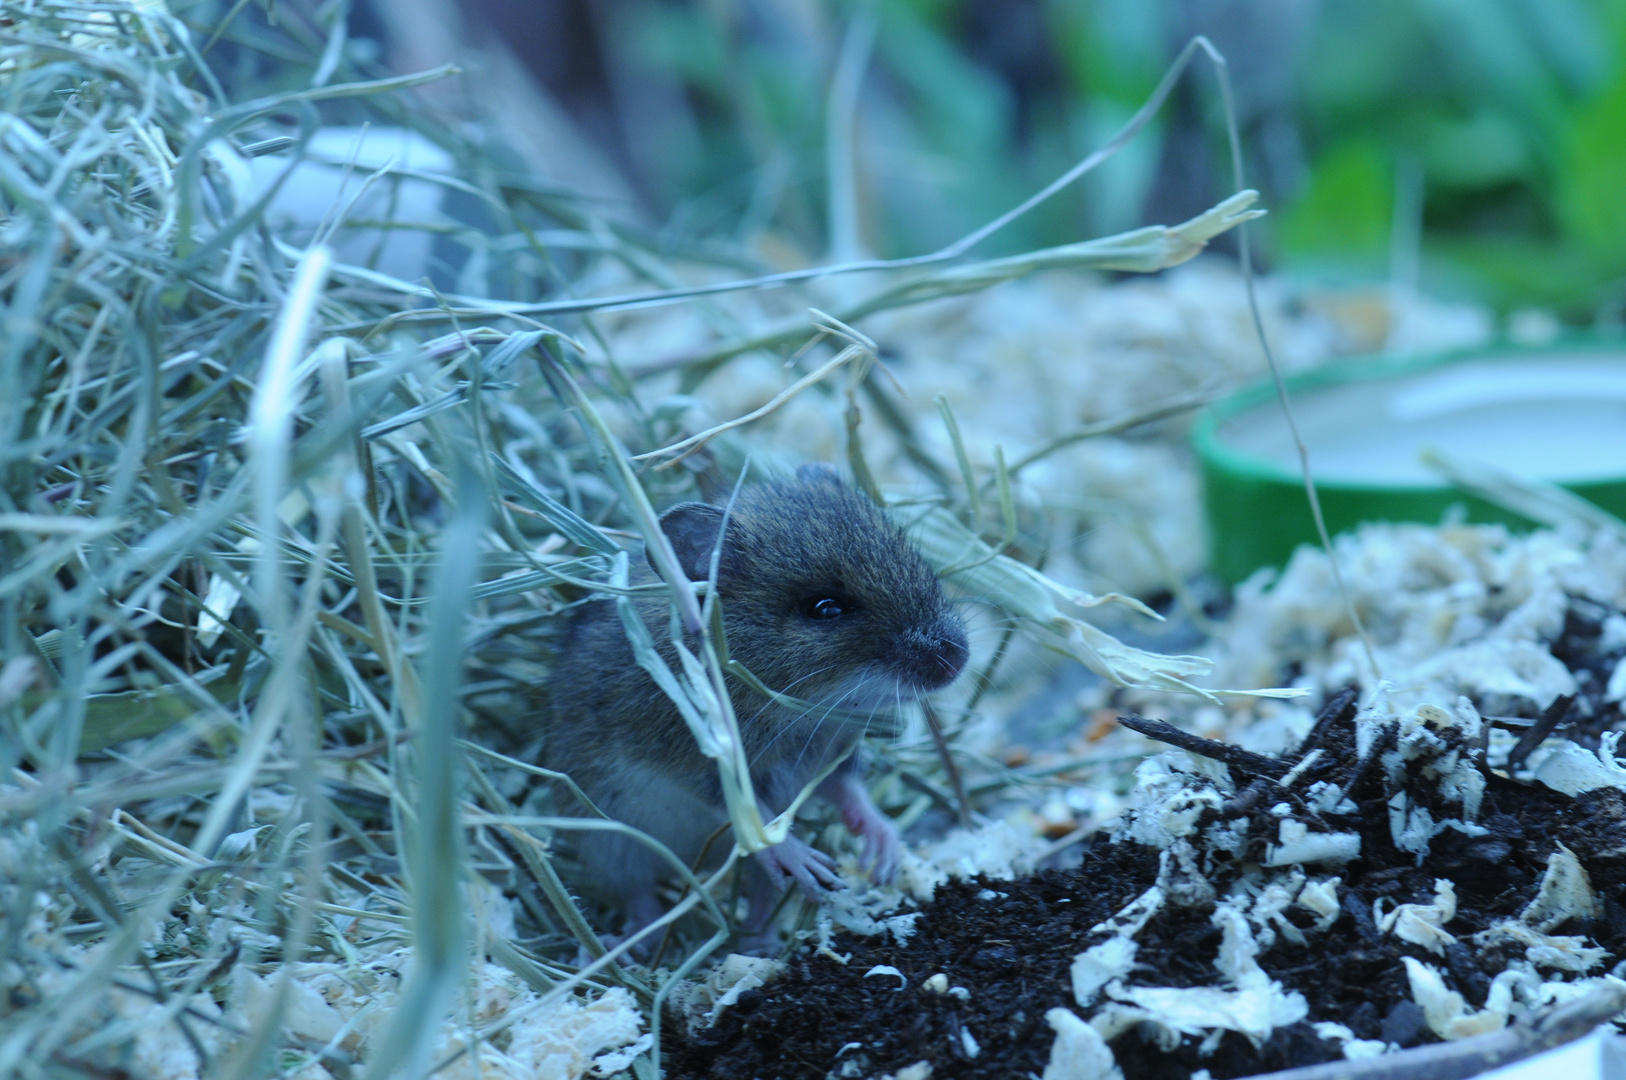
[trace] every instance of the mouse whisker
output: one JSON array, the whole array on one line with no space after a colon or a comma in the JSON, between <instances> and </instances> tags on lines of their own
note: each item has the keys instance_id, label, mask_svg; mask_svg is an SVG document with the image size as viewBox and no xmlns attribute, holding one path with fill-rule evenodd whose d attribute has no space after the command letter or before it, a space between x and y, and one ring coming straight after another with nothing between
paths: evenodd
<instances>
[{"instance_id":1,"label":"mouse whisker","mask_svg":"<svg viewBox=\"0 0 1626 1080\"><path fill-rule=\"evenodd\" d=\"M806 728L803 744L791 766L793 771L799 768L808 751L813 745L825 721L833 710L841 704L847 692L840 692L831 695L822 712L810 728ZM776 738L804 726L801 722L811 715L813 710L809 708L794 717L788 717Z\"/></svg>"},{"instance_id":2,"label":"mouse whisker","mask_svg":"<svg viewBox=\"0 0 1626 1080\"><path fill-rule=\"evenodd\" d=\"M811 749L825 721L848 694L834 694L819 717L807 731L802 747L792 765L793 770L799 768L809 749ZM796 719L801 720L811 714L811 710L806 710ZM788 724L781 731L788 732L796 725ZM868 680L867 675L857 686L862 687Z\"/></svg>"},{"instance_id":3,"label":"mouse whisker","mask_svg":"<svg viewBox=\"0 0 1626 1080\"><path fill-rule=\"evenodd\" d=\"M751 756L749 764L756 765L773 745L793 727L797 721L807 716L810 710L804 709L801 713L786 718L786 722L780 725L773 735L759 746ZM763 702L747 721L742 724L742 728L761 719L769 710L784 708L776 702L769 700ZM799 684L831 669L835 665L829 665L806 674L778 692L788 695Z\"/></svg>"},{"instance_id":4,"label":"mouse whisker","mask_svg":"<svg viewBox=\"0 0 1626 1080\"><path fill-rule=\"evenodd\" d=\"M787 717L787 724L780 725L778 731L758 748L755 756L759 756L773 745L795 720L807 715L808 710L804 709L801 713ZM753 724L772 710L786 708L770 698L762 701L747 721L743 721L742 725ZM777 692L790 696L795 696L793 691L802 683L832 669L836 665L827 665L797 679Z\"/></svg>"},{"instance_id":5,"label":"mouse whisker","mask_svg":"<svg viewBox=\"0 0 1626 1080\"><path fill-rule=\"evenodd\" d=\"M849 698L857 697L870 685L884 679L891 683L894 697L898 695L899 689L897 681L889 676L882 670L876 670L873 666L867 665L856 683L838 694L832 696L832 702L807 734L801 753L794 764L799 767L802 760L815 744L817 735L824 722L836 708ZM884 696L877 696L872 702L869 712L859 729L855 738L863 738L867 733L876 713L885 703Z\"/></svg>"},{"instance_id":6,"label":"mouse whisker","mask_svg":"<svg viewBox=\"0 0 1626 1080\"><path fill-rule=\"evenodd\" d=\"M875 719L876 714L886 703L884 699L878 697L872 705L859 734L860 738L866 737ZM899 695L898 684L894 680L892 690L894 708Z\"/></svg>"}]
</instances>

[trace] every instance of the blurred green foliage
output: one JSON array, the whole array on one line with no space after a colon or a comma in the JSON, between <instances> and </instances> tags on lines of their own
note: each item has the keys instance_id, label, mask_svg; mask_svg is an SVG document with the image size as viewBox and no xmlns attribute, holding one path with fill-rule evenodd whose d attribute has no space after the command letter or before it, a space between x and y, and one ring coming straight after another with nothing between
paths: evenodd
<instances>
[{"instance_id":1,"label":"blurred green foliage","mask_svg":"<svg viewBox=\"0 0 1626 1080\"><path fill-rule=\"evenodd\" d=\"M1280 235L1285 262L1380 254L1388 241L1381 208L1393 207L1397 164L1411 162L1423 177L1424 273L1465 286L1501 306L1529 303L1555 306L1573 320L1616 311L1626 294L1626 98L1626 4L1612 0L1374 0L1360 4L1326 3L1303 76L1302 122L1311 151L1309 177L1284 212ZM1347 229L1332 225L1341 205L1350 211Z\"/></svg>"},{"instance_id":2,"label":"blurred green foliage","mask_svg":"<svg viewBox=\"0 0 1626 1080\"><path fill-rule=\"evenodd\" d=\"M1393 232L1395 173L1384 145L1368 136L1346 138L1330 146L1315 163L1309 178L1277 223L1276 236L1283 254L1308 258L1333 257L1362 266L1385 257Z\"/></svg>"},{"instance_id":3,"label":"blurred green foliage","mask_svg":"<svg viewBox=\"0 0 1626 1080\"><path fill-rule=\"evenodd\" d=\"M1228 57L1237 87L1250 184L1261 187L1274 214L1260 235L1267 259L1288 271L1373 279L1388 274L1395 227L1396 206L1421 206L1421 267L1425 288L1470 294L1503 307L1548 304L1573 321L1619 320L1626 292L1626 0L873 0L878 27L859 109L859 177L864 238L879 255L909 254L937 247L996 215L1105 140L1145 98L1180 45L1195 32L1207 33ZM673 115L643 126L640 184L657 210L685 233L769 226L809 258L825 251L825 95L846 28L864 5L848 0L617 0L616 28L603 43L627 67L679 92ZM1229 170L1214 79L1200 62L1152 128L1101 172L989 243L987 254L1071 240L1188 213L1226 193ZM1417 176L1422 199L1396 199L1397 176Z\"/></svg>"}]
</instances>

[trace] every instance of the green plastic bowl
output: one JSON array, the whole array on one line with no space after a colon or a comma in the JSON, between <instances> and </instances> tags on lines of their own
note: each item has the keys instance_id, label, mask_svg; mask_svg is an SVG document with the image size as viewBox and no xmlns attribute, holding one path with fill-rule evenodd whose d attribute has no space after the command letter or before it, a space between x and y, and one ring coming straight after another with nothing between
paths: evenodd
<instances>
[{"instance_id":1,"label":"green plastic bowl","mask_svg":"<svg viewBox=\"0 0 1626 1080\"><path fill-rule=\"evenodd\" d=\"M1447 485L1419 464L1416 453L1426 445L1463 460L1484 462L1560 485L1618 516L1626 517L1626 341L1617 338L1568 341L1546 346L1483 348L1417 358L1370 357L1341 362L1287 380L1298 426L1306 441L1327 527L1333 535L1367 521L1439 522L1454 504L1462 507L1468 520L1531 528L1530 520ZM1202 472L1211 570L1233 585L1262 567L1282 567L1298 545L1317 541L1293 444L1268 379L1215 404L1201 414L1191 434Z\"/></svg>"}]
</instances>

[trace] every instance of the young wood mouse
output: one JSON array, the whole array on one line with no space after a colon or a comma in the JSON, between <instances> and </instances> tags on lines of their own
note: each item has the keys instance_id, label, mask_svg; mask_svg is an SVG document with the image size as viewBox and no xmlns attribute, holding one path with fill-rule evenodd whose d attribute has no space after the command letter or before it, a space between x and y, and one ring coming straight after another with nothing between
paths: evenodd
<instances>
[{"instance_id":1,"label":"young wood mouse","mask_svg":"<svg viewBox=\"0 0 1626 1080\"><path fill-rule=\"evenodd\" d=\"M803 711L781 706L729 675L729 690L764 819L781 812L819 771L842 755L851 754L818 788L863 843L865 863L878 880L891 879L902 846L897 831L867 794L854 745L869 726L891 731L899 707L956 679L969 657L964 625L948 603L937 578L914 547L869 499L845 485L829 466L804 466L794 478L743 487L729 510L719 558L717 585L728 649L766 687L813 704ZM604 812L659 839L690 865L726 816L715 764L701 754L679 711L635 660L613 601L597 600L579 606L566 631L555 664L547 755L551 767L570 774ZM578 833L582 860L598 887L625 906L629 934L660 915L655 882L668 869L648 847L611 831ZM745 864L749 932L760 934L787 876L815 900L841 887L831 858L793 836ZM686 502L668 510L660 521L690 579L706 580L724 518L724 507ZM677 669L665 599L650 599L637 606L667 662ZM634 582L658 580L640 564Z\"/></svg>"}]
</instances>

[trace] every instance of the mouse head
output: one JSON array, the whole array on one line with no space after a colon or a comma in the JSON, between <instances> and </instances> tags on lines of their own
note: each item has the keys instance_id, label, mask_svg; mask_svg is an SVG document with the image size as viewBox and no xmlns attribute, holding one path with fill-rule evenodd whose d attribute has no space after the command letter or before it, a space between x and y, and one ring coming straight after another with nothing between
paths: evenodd
<instances>
[{"instance_id":1,"label":"mouse head","mask_svg":"<svg viewBox=\"0 0 1626 1080\"><path fill-rule=\"evenodd\" d=\"M793 480L762 483L742 489L724 523L724 508L702 503L680 504L662 516L662 526L692 580L708 578L714 550L718 552L718 585L730 653L771 688L798 697L863 709L907 701L952 682L969 656L964 625L948 604L936 575L893 523L868 498L844 485L829 466L804 467Z\"/></svg>"}]
</instances>

